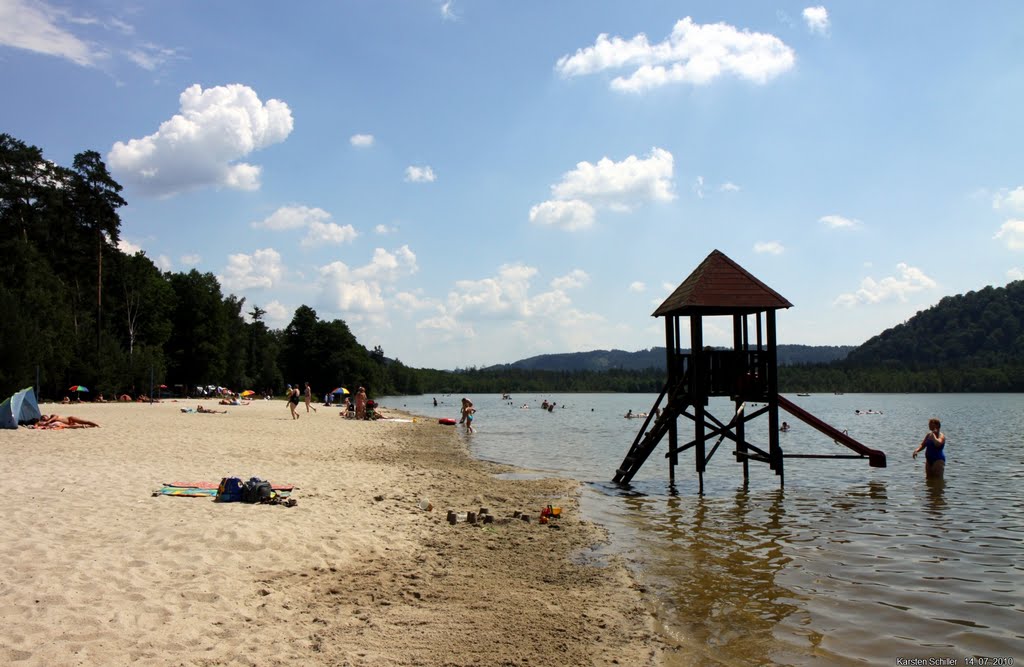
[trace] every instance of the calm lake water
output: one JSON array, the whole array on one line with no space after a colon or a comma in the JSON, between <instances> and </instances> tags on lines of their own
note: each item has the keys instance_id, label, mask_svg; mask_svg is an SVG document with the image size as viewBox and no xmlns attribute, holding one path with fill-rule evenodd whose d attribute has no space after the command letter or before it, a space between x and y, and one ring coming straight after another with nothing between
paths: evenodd
<instances>
[{"instance_id":1,"label":"calm lake water","mask_svg":"<svg viewBox=\"0 0 1024 667\"><path fill-rule=\"evenodd\" d=\"M646 589L664 635L679 648L669 664L896 664L897 657L952 658L998 656L1024 659L1024 396L1003 394L981 395L827 394L788 398L863 443L888 454L888 468L870 468L865 460L786 459L785 489L765 464L750 463L750 487L743 489L742 469L726 440L708 466L704 496L699 498L692 450L681 455L674 490L668 485L667 437L626 489L609 482L644 420L622 418L627 410L649 411L657 396L632 394L519 394L504 402L497 396L470 395L477 408L474 434L463 435L477 457L585 482L581 511L609 530L610 542L601 549L624 556ZM932 416L940 418L947 436L945 481L925 480L922 457L910 459ZM793 428L780 436L785 453L851 453L783 411L779 413ZM432 417L458 417L460 396L429 396L382 398L381 404ZM767 418L748 423L748 439L767 450ZM712 402L710 410L724 422L731 418L730 402ZM681 443L692 439L692 422L679 421ZM554 400L558 407L550 413L539 408L542 399ZM882 414L855 415L857 409Z\"/></svg>"}]
</instances>

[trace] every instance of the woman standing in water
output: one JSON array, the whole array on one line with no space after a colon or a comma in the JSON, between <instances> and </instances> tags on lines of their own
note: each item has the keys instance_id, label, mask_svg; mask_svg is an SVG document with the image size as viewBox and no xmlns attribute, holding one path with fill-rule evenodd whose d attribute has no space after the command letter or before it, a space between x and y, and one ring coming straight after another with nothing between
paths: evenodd
<instances>
[{"instance_id":1,"label":"woman standing in water","mask_svg":"<svg viewBox=\"0 0 1024 667\"><path fill-rule=\"evenodd\" d=\"M917 449L913 452L912 457L916 459L917 454L923 449L925 453L926 462L925 467L926 478L942 478L944 474L945 457L944 452L944 447L946 443L946 437L940 430L942 425L938 419L932 418L928 422L929 432Z\"/></svg>"}]
</instances>

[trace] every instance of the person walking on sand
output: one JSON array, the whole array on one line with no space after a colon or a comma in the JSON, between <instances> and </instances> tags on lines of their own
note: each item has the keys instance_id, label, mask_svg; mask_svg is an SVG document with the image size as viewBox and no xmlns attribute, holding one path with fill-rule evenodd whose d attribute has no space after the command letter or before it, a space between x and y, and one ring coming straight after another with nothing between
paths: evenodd
<instances>
[{"instance_id":1,"label":"person walking on sand","mask_svg":"<svg viewBox=\"0 0 1024 667\"><path fill-rule=\"evenodd\" d=\"M946 441L946 435L940 431L941 427L940 420L933 418L928 421L929 432L912 455L914 459L921 450L925 450L925 474L927 478L942 478L944 474L945 457L944 448Z\"/></svg>"},{"instance_id":2,"label":"person walking on sand","mask_svg":"<svg viewBox=\"0 0 1024 667\"><path fill-rule=\"evenodd\" d=\"M307 415L312 407L314 413L317 411L315 407L311 405L312 395L311 388L309 382L305 382L305 404Z\"/></svg>"},{"instance_id":3,"label":"person walking on sand","mask_svg":"<svg viewBox=\"0 0 1024 667\"><path fill-rule=\"evenodd\" d=\"M287 402L293 420L299 419L299 415L296 410L299 403L299 391L297 386L293 388L290 384L287 387Z\"/></svg>"}]
</instances>

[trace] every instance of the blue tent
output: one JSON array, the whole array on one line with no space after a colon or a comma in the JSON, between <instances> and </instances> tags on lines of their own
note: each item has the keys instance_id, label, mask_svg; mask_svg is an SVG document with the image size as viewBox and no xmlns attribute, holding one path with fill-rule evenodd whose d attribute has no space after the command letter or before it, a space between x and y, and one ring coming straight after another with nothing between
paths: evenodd
<instances>
[{"instance_id":1,"label":"blue tent","mask_svg":"<svg viewBox=\"0 0 1024 667\"><path fill-rule=\"evenodd\" d=\"M33 389L30 387L17 392L0 404L0 428L16 429L20 423L27 423L39 419L41 415Z\"/></svg>"}]
</instances>

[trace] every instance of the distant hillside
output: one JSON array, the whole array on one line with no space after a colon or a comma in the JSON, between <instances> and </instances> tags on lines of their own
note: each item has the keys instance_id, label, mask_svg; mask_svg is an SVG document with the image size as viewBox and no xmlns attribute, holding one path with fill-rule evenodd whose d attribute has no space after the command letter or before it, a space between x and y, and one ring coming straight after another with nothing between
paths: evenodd
<instances>
[{"instance_id":1,"label":"distant hillside","mask_svg":"<svg viewBox=\"0 0 1024 667\"><path fill-rule=\"evenodd\" d=\"M848 355L847 362L849 366L901 368L911 370L933 368L997 368L1024 364L1024 281L1015 281L1002 288L986 287L978 291L944 298L934 306L918 313L906 322L883 332L869 340Z\"/></svg>"},{"instance_id":2,"label":"distant hillside","mask_svg":"<svg viewBox=\"0 0 1024 667\"><path fill-rule=\"evenodd\" d=\"M628 370L665 369L665 348L657 347L630 353L622 350L600 350L587 352L540 355L507 364L492 366L484 370L518 369L525 370L569 371L602 371L614 369ZM827 346L779 345L778 350L779 364L783 366L827 363L844 359L855 348L851 346Z\"/></svg>"}]
</instances>

